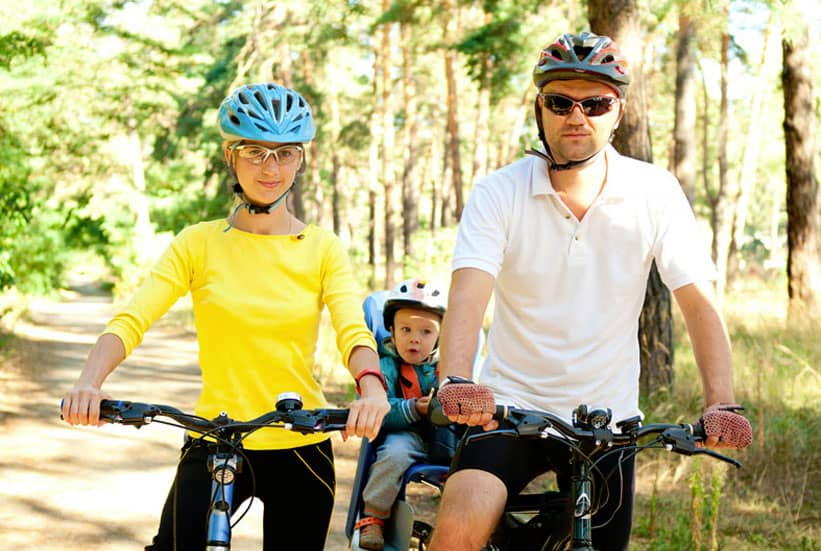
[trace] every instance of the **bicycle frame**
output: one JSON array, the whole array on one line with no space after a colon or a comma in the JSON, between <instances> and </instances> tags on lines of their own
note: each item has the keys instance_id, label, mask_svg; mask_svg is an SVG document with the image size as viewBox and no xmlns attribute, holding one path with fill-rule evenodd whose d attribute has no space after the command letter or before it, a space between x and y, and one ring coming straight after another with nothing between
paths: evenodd
<instances>
[{"instance_id":1,"label":"bicycle frame","mask_svg":"<svg viewBox=\"0 0 821 551\"><path fill-rule=\"evenodd\" d=\"M232 506L235 480L237 474L241 472L242 458L237 451L229 452L216 450L208 455L208 468L212 478L211 501L208 513L206 547L206 551L221 551L230 549ZM231 445L231 449L237 450L241 449L241 441L236 434L220 436L221 442L226 436ZM213 446L219 446L216 442Z\"/></svg>"}]
</instances>

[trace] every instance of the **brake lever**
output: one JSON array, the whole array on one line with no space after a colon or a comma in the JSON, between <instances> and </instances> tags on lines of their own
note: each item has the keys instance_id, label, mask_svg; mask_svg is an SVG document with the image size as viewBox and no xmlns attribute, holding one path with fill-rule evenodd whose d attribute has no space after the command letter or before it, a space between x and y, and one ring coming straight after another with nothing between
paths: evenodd
<instances>
[{"instance_id":1,"label":"brake lever","mask_svg":"<svg viewBox=\"0 0 821 551\"><path fill-rule=\"evenodd\" d=\"M101 415L101 418L110 420L110 422L139 428L153 421L153 417L160 413L158 408L153 407L139 407L135 404L128 402L124 402L121 406L115 407L112 414Z\"/></svg>"},{"instance_id":2,"label":"brake lever","mask_svg":"<svg viewBox=\"0 0 821 551\"><path fill-rule=\"evenodd\" d=\"M291 418L285 421L286 425L290 425L289 429L295 432L306 434L316 432L316 428L320 423L318 416L301 410L293 410L288 413L288 417Z\"/></svg>"},{"instance_id":3,"label":"brake lever","mask_svg":"<svg viewBox=\"0 0 821 551\"><path fill-rule=\"evenodd\" d=\"M537 415L527 414L518 414L514 415L512 412L504 418L511 426L511 428L497 429L474 434L467 437L465 443L466 445L475 440L479 440L491 436L514 437L532 437L537 436L542 437L547 429L551 428L553 425L542 417Z\"/></svg>"},{"instance_id":4,"label":"brake lever","mask_svg":"<svg viewBox=\"0 0 821 551\"><path fill-rule=\"evenodd\" d=\"M696 440L691 431L683 428L676 428L674 429L668 429L661 433L660 437L666 448L677 453L688 456L704 454L719 460L732 464L737 468L741 468L741 463L734 459L702 446L700 441Z\"/></svg>"},{"instance_id":5,"label":"brake lever","mask_svg":"<svg viewBox=\"0 0 821 551\"><path fill-rule=\"evenodd\" d=\"M719 453L709 448L698 448L695 454L704 454L720 460L731 464L737 468L741 468L742 464L738 461L732 458Z\"/></svg>"}]
</instances>

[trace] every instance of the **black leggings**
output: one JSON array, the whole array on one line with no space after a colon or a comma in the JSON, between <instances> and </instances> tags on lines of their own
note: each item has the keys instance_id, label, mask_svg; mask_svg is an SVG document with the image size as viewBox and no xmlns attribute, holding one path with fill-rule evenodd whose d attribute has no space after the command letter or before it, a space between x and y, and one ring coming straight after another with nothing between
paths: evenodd
<instances>
[{"instance_id":1,"label":"black leggings","mask_svg":"<svg viewBox=\"0 0 821 551\"><path fill-rule=\"evenodd\" d=\"M567 445L552 439L518 439L501 436L492 436L472 441L468 446L460 448L451 467L451 472L469 468L483 470L495 475L505 483L509 496L517 495L537 476L549 471L555 472L559 491L570 492L572 474L568 463L570 455ZM628 450L616 451L597 462L597 468L593 473L593 484L595 513L592 517L592 536L594 548L603 551L622 551L628 549L632 521L635 469L634 455ZM472 428L469 433L481 432L482 428Z\"/></svg>"},{"instance_id":2,"label":"black leggings","mask_svg":"<svg viewBox=\"0 0 821 551\"><path fill-rule=\"evenodd\" d=\"M264 502L263 521L264 551L279 549L297 549L309 551L323 551L327 536L334 503L335 481L334 458L330 439L318 444L283 450L244 450L246 458L234 487L232 514L237 512L236 508L252 495ZM206 546L207 516L211 494L211 477L207 467L208 449L195 441L183 447L176 477L163 509L158 533L145 551L202 551ZM255 476L255 488L252 489L251 468ZM310 530L296 530L308 523ZM176 516L176 535L174 527Z\"/></svg>"}]
</instances>

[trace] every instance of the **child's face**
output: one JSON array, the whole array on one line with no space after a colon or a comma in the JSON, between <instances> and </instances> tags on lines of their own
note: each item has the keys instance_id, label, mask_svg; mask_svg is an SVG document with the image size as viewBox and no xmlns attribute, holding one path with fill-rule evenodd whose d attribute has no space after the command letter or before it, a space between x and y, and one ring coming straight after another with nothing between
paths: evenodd
<instances>
[{"instance_id":1,"label":"child's face","mask_svg":"<svg viewBox=\"0 0 821 551\"><path fill-rule=\"evenodd\" d=\"M432 312L410 308L402 308L395 313L394 320L394 325L392 333L397 352L404 361L413 364L420 364L425 362L436 344L440 332L441 317L437 314Z\"/></svg>"}]
</instances>

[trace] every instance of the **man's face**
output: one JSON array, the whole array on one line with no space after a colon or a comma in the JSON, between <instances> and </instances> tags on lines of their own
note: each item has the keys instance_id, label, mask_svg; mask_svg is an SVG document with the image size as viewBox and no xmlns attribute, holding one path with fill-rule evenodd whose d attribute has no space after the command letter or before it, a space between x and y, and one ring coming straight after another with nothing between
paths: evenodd
<instances>
[{"instance_id":1,"label":"man's face","mask_svg":"<svg viewBox=\"0 0 821 551\"><path fill-rule=\"evenodd\" d=\"M621 118L622 109L616 91L606 84L587 80L549 81L542 89L538 99L545 136L555 161L560 164L570 161L579 161L589 158L605 146L608 142L613 129ZM587 102L595 108L586 116L581 105L573 105L568 114L557 114L546 107L550 99L545 99L545 95L559 95L565 98L554 98L553 104L566 105L566 98L575 101L581 101L593 98L606 98L602 101ZM600 106L607 107L608 102L613 100L609 110L598 116L594 116Z\"/></svg>"}]
</instances>

